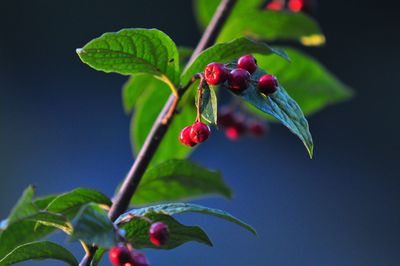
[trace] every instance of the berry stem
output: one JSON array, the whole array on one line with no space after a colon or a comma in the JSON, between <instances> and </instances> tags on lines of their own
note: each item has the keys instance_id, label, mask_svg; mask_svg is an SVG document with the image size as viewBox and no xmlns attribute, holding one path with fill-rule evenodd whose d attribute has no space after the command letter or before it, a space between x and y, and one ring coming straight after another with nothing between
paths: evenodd
<instances>
[{"instance_id":1,"label":"berry stem","mask_svg":"<svg viewBox=\"0 0 400 266\"><path fill-rule=\"evenodd\" d=\"M129 207L129 203L139 184L143 175L158 147L166 133L169 126L173 118L178 104L181 97L194 81L200 77L196 73L192 78L188 84L183 87L179 88L177 93L170 96L163 109L154 123L151 130L146 139L137 157L127 175L121 187L114 200L108 215L113 222ZM186 67L190 65L195 58L205 49L212 45L216 40L222 28L233 8L237 0L222 0L219 5L197 46L192 55ZM92 260L97 249L97 246L92 246L89 251L80 262L79 266L90 266Z\"/></svg>"}]
</instances>

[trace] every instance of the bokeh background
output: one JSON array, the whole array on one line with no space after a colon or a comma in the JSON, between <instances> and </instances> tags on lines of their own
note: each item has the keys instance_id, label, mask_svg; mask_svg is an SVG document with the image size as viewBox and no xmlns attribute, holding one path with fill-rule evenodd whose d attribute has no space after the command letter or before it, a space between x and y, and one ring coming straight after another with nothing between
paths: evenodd
<instances>
[{"instance_id":1,"label":"bokeh background","mask_svg":"<svg viewBox=\"0 0 400 266\"><path fill-rule=\"evenodd\" d=\"M273 125L270 134L264 140L246 139L234 143L230 142L219 132L193 154L192 159L210 167L221 169L227 182L235 189L235 197L231 202L218 198L196 201L210 206L225 209L247 221L258 229L259 237L255 238L237 226L212 218L195 215L182 215L178 217L182 222L202 225L214 242L214 248L189 243L172 251L145 251L154 266L255 265L398 265L400 250L400 193L399 156L400 152L398 106L400 76L397 62L399 42L396 23L397 10L388 2L350 0L346 1L320 1L318 19L327 36L328 43L325 47L307 50L356 91L357 95L353 100L326 109L312 116L310 122L316 146L314 159L310 161L300 142L280 125ZM129 168L132 161L129 139L129 118L124 115L121 105L121 87L126 77L97 72L82 64L75 53L75 49L106 31L115 31L125 27L156 27L166 32L180 45L195 46L200 34L192 14L191 1L126 1L85 0L54 1L2 0L0 6L0 217L5 217L27 184L37 184L39 195L66 191L79 186L95 188L111 196L116 186ZM25 265L63 265L54 261L22 264ZM78 245L71 245L79 257L82 253ZM56 239L65 242L65 236L59 234Z\"/></svg>"}]
</instances>

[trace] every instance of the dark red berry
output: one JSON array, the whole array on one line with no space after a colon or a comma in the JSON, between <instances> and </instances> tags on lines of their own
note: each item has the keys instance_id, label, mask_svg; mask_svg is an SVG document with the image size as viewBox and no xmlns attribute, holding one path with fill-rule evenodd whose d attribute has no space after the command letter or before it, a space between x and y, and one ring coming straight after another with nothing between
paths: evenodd
<instances>
[{"instance_id":1,"label":"dark red berry","mask_svg":"<svg viewBox=\"0 0 400 266\"><path fill-rule=\"evenodd\" d=\"M169 230L167 225L161 222L154 222L150 227L149 232L150 240L154 245L158 246L163 245L168 241L169 237Z\"/></svg>"},{"instance_id":2,"label":"dark red berry","mask_svg":"<svg viewBox=\"0 0 400 266\"><path fill-rule=\"evenodd\" d=\"M271 94L277 91L278 87L278 82L276 77L267 73L259 78L258 85L258 90L262 93L266 95L267 95Z\"/></svg>"},{"instance_id":3,"label":"dark red berry","mask_svg":"<svg viewBox=\"0 0 400 266\"><path fill-rule=\"evenodd\" d=\"M244 69L238 68L233 70L229 73L228 80L230 89L235 92L241 92L246 89L249 85L251 76L249 72Z\"/></svg>"},{"instance_id":4,"label":"dark red berry","mask_svg":"<svg viewBox=\"0 0 400 266\"><path fill-rule=\"evenodd\" d=\"M238 67L247 70L251 75L255 70L256 72L257 66L257 62L253 55L244 55L238 59Z\"/></svg>"},{"instance_id":5,"label":"dark red berry","mask_svg":"<svg viewBox=\"0 0 400 266\"><path fill-rule=\"evenodd\" d=\"M119 245L114 247L110 249L109 254L109 258L111 263L115 266L123 266L128 263L132 263L132 259L131 252L127 247L121 244Z\"/></svg>"},{"instance_id":6,"label":"dark red berry","mask_svg":"<svg viewBox=\"0 0 400 266\"><path fill-rule=\"evenodd\" d=\"M205 124L201 122L197 122L193 124L191 129L190 132L190 139L195 143L199 143L203 142L209 137L210 133L210 128Z\"/></svg>"},{"instance_id":7,"label":"dark red berry","mask_svg":"<svg viewBox=\"0 0 400 266\"><path fill-rule=\"evenodd\" d=\"M204 71L204 76L207 83L212 85L216 85L225 82L227 78L228 78L226 69L224 65L222 64L213 62L207 65Z\"/></svg>"},{"instance_id":8,"label":"dark red berry","mask_svg":"<svg viewBox=\"0 0 400 266\"><path fill-rule=\"evenodd\" d=\"M265 124L261 122L257 121L253 121L248 124L248 131L252 136L257 137L263 136L267 131L267 128Z\"/></svg>"},{"instance_id":9,"label":"dark red berry","mask_svg":"<svg viewBox=\"0 0 400 266\"><path fill-rule=\"evenodd\" d=\"M233 123L228 126L225 127L225 134L229 139L234 140L238 139L239 138L246 132L247 128L245 122L245 118L243 115L236 113L234 113L233 116Z\"/></svg>"},{"instance_id":10,"label":"dark red berry","mask_svg":"<svg viewBox=\"0 0 400 266\"><path fill-rule=\"evenodd\" d=\"M196 145L196 143L191 140L190 133L192 126L188 126L184 128L183 128L180 133L179 137L179 141L183 144L187 146L192 147Z\"/></svg>"},{"instance_id":11,"label":"dark red berry","mask_svg":"<svg viewBox=\"0 0 400 266\"><path fill-rule=\"evenodd\" d=\"M133 264L128 266L148 266L150 265L148 260L144 254L137 252L132 252L132 258ZM127 266L129 265L124 265Z\"/></svg>"},{"instance_id":12,"label":"dark red berry","mask_svg":"<svg viewBox=\"0 0 400 266\"><path fill-rule=\"evenodd\" d=\"M218 113L218 125L225 127L230 126L235 123L235 119L233 111L230 107L223 107Z\"/></svg>"}]
</instances>

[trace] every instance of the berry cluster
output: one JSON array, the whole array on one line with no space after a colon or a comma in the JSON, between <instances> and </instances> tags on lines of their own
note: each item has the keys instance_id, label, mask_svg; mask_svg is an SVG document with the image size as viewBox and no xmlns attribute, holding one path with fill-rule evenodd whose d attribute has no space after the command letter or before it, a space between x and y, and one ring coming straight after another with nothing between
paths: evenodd
<instances>
[{"instance_id":1,"label":"berry cluster","mask_svg":"<svg viewBox=\"0 0 400 266\"><path fill-rule=\"evenodd\" d=\"M211 131L208 125L205 124L201 122L195 122L194 124L183 128L179 136L179 139L181 143L187 146L192 147L200 143L205 141L209 136Z\"/></svg>"},{"instance_id":2,"label":"berry cluster","mask_svg":"<svg viewBox=\"0 0 400 266\"><path fill-rule=\"evenodd\" d=\"M314 6L313 1L309 0L271 0L265 7L265 9L274 10L281 10L286 9L293 12L309 12L313 7Z\"/></svg>"},{"instance_id":3,"label":"berry cluster","mask_svg":"<svg viewBox=\"0 0 400 266\"><path fill-rule=\"evenodd\" d=\"M130 244L119 243L118 245L110 249L109 254L109 258L111 263L115 266L148 266L150 265L145 255L134 250ZM166 244L169 238L169 230L167 225L161 222L156 222L151 224L149 231L149 238L150 242L157 246L160 246Z\"/></svg>"},{"instance_id":4,"label":"berry cluster","mask_svg":"<svg viewBox=\"0 0 400 266\"><path fill-rule=\"evenodd\" d=\"M251 76L258 68L257 64L257 60L251 55L244 55L238 59L237 63L237 67L233 69L229 69L226 65L220 63L214 62L207 65L204 71L204 77L207 83L211 85L218 85L227 82L227 87L232 91L236 93L240 93L247 89L251 81ZM277 79L273 76L268 74L264 74L266 75L261 76L257 82L257 87L260 92L267 95L274 93L278 87Z\"/></svg>"},{"instance_id":5,"label":"berry cluster","mask_svg":"<svg viewBox=\"0 0 400 266\"><path fill-rule=\"evenodd\" d=\"M255 137L260 137L266 134L268 129L266 123L257 119L247 117L243 114L239 112L235 112L232 108L228 107L224 107L226 108L222 108L218 115L219 124L224 131L225 135L232 140L236 140L241 137L245 135L249 135Z\"/></svg>"}]
</instances>

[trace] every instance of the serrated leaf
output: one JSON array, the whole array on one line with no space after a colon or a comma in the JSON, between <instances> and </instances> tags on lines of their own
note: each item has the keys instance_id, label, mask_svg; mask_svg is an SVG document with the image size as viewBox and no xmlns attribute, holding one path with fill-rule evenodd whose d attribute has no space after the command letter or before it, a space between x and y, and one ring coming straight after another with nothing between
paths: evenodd
<instances>
[{"instance_id":1,"label":"serrated leaf","mask_svg":"<svg viewBox=\"0 0 400 266\"><path fill-rule=\"evenodd\" d=\"M149 222L139 218L133 219L126 223L122 224L121 228L126 231L126 239L131 242L133 246L137 249L147 248L164 249L168 250L173 249L187 242L193 241L212 246L212 243L206 234L200 227L194 226L186 226L178 222L172 217L168 215L151 212L147 212L145 216L155 222L156 221L162 222L168 225L170 237L166 244L161 246L156 246L149 241L149 233L150 224Z\"/></svg>"},{"instance_id":2,"label":"serrated leaf","mask_svg":"<svg viewBox=\"0 0 400 266\"><path fill-rule=\"evenodd\" d=\"M179 160L178 159L165 161L154 166L146 171L138 188L132 200L132 204L136 206L141 205L171 201L192 199L209 195L220 195L228 198L232 198L232 193L228 186L224 183L220 172L209 170L188 160Z\"/></svg>"},{"instance_id":3,"label":"serrated leaf","mask_svg":"<svg viewBox=\"0 0 400 266\"><path fill-rule=\"evenodd\" d=\"M262 95L254 84L252 82L248 88L241 93L234 95L237 95L263 112L271 115L278 120L297 136L298 136L308 150L310 157L313 155L313 142L308 123L301 109L298 105L287 93L283 87L279 84L278 90L274 93L268 96ZM252 74L252 80L258 80L265 72L259 68Z\"/></svg>"},{"instance_id":4,"label":"serrated leaf","mask_svg":"<svg viewBox=\"0 0 400 266\"><path fill-rule=\"evenodd\" d=\"M133 209L121 215L115 222L118 223L123 220L132 215L135 216L144 216L150 213L164 214L168 215L172 215L182 213L198 213L205 214L217 217L234 223L244 228L252 233L256 235L255 229L246 223L236 218L230 214L224 211L216 209L210 208L195 204L187 203L170 203L166 204L162 204L138 209Z\"/></svg>"},{"instance_id":5,"label":"serrated leaf","mask_svg":"<svg viewBox=\"0 0 400 266\"><path fill-rule=\"evenodd\" d=\"M285 40L294 40L306 45L320 45L325 43L325 38L316 20L306 14L299 12L275 11L264 9L265 1L259 0L238 0L233 9L218 38L217 42L225 42L241 36L250 36L259 39L268 41ZM218 0L195 0L195 6L196 16L202 27L205 27L211 19L220 1Z\"/></svg>"},{"instance_id":6,"label":"serrated leaf","mask_svg":"<svg viewBox=\"0 0 400 266\"><path fill-rule=\"evenodd\" d=\"M164 33L156 29L124 29L114 33L106 33L99 37L91 41L82 48L77 50L77 52L82 61L97 70L100 70L108 73L113 72L126 75L131 75L140 73L151 74L160 78L169 83L165 79L166 76L176 86L179 82L179 58L177 49L175 43Z\"/></svg>"},{"instance_id":7,"label":"serrated leaf","mask_svg":"<svg viewBox=\"0 0 400 266\"><path fill-rule=\"evenodd\" d=\"M38 208L33 204L33 199L35 191L35 188L32 186L28 186L30 187L26 188L16 204L13 208L8 218L7 224L8 223L12 223L18 220L20 220L27 216L29 216L37 212Z\"/></svg>"},{"instance_id":8,"label":"serrated leaf","mask_svg":"<svg viewBox=\"0 0 400 266\"><path fill-rule=\"evenodd\" d=\"M262 42L256 42L251 40L247 38L238 38L229 42L217 44L203 51L184 71L181 76L182 84L186 84L190 79L193 75L199 72L203 72L205 66L211 62L219 62L224 63L229 62L234 59L245 54L251 53L267 55L274 54L279 56L285 59L289 60L289 59L285 52L278 49L275 49Z\"/></svg>"},{"instance_id":9,"label":"serrated leaf","mask_svg":"<svg viewBox=\"0 0 400 266\"><path fill-rule=\"evenodd\" d=\"M210 86L205 82L204 81L200 105L200 112L203 118L209 123L217 125L217 108L218 110L217 101L217 97L214 86ZM196 107L198 107L198 93L196 93L195 102Z\"/></svg>"},{"instance_id":10,"label":"serrated leaf","mask_svg":"<svg viewBox=\"0 0 400 266\"><path fill-rule=\"evenodd\" d=\"M288 54L293 61L289 64L276 58L272 57L267 58L263 57L258 58L258 64L260 68L265 69L279 78L279 82L283 85L292 98L298 103L304 113L307 115L314 113L329 105L349 99L353 94L351 89L340 81L328 70L316 60L296 49L288 47L282 47Z\"/></svg>"},{"instance_id":11,"label":"serrated leaf","mask_svg":"<svg viewBox=\"0 0 400 266\"><path fill-rule=\"evenodd\" d=\"M141 95L140 99L136 102L134 115L132 116L131 125L131 141L133 145L135 154L137 154L142 146L154 122L168 99L170 94L169 91L164 89L165 85L158 81L156 87L146 87L146 91ZM187 125L192 124L196 116L196 112L194 106L192 105L192 101L188 101L190 94L185 94L182 99L178 107L179 112L174 117L170 125L168 130L154 156L151 163L154 164L161 162L167 159L181 159L187 157L188 155L193 149L192 149L181 144L178 139L181 129Z\"/></svg>"},{"instance_id":12,"label":"serrated leaf","mask_svg":"<svg viewBox=\"0 0 400 266\"><path fill-rule=\"evenodd\" d=\"M82 207L72 222L73 226L73 231L70 237L70 241L80 240L86 243L95 244L101 247L110 248L116 245L115 229L112 222L108 217L106 212L96 204L88 204Z\"/></svg>"},{"instance_id":13,"label":"serrated leaf","mask_svg":"<svg viewBox=\"0 0 400 266\"><path fill-rule=\"evenodd\" d=\"M55 243L48 241L43 241L41 242L34 242L21 245L16 248L0 260L0 266L5 266L10 265L29 260L34 260L53 259L66 262L68 264L73 266L78 265L78 262L74 256L67 250L61 246Z\"/></svg>"}]
</instances>

